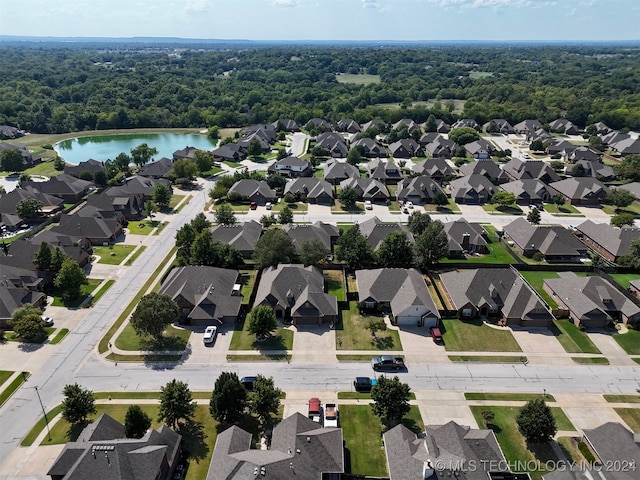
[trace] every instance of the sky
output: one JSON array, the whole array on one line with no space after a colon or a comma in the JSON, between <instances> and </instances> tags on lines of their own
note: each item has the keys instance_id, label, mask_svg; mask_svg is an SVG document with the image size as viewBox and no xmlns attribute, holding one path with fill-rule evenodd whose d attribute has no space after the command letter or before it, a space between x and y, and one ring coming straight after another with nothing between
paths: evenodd
<instances>
[{"instance_id":1,"label":"sky","mask_svg":"<svg viewBox=\"0 0 640 480\"><path fill-rule=\"evenodd\" d=\"M214 39L284 40L342 40L439 41L444 40L527 41L608 41L640 39L640 1L636 0L16 0L0 0L0 34L11 35L72 37L134 37L139 36Z\"/></svg>"}]
</instances>

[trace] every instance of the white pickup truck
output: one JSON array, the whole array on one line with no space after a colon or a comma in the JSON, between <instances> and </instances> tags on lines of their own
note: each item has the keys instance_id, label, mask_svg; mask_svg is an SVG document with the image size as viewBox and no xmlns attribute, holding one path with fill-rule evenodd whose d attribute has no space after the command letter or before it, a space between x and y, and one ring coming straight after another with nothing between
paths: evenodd
<instances>
[{"instance_id":1,"label":"white pickup truck","mask_svg":"<svg viewBox=\"0 0 640 480\"><path fill-rule=\"evenodd\" d=\"M337 404L325 404L324 409L324 427L338 427L338 417L339 413Z\"/></svg>"}]
</instances>

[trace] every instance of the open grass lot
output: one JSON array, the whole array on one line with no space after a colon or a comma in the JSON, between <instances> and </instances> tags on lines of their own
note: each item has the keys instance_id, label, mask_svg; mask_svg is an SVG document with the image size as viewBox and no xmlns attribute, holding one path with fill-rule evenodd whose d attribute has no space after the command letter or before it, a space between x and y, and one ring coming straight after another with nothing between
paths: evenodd
<instances>
[{"instance_id":1,"label":"open grass lot","mask_svg":"<svg viewBox=\"0 0 640 480\"><path fill-rule=\"evenodd\" d=\"M606 394L602 396L607 402L616 403L640 403L640 395L634 395L612 394Z\"/></svg>"},{"instance_id":2,"label":"open grass lot","mask_svg":"<svg viewBox=\"0 0 640 480\"><path fill-rule=\"evenodd\" d=\"M554 462L558 460L549 444L535 445L528 445L518 430L516 418L520 410L519 407L472 406L470 408L479 426L483 427L485 423L481 412L485 410L493 412L495 416L493 420L488 426L495 434L506 460L510 462L526 462L538 460L543 467L546 461ZM560 408L551 408L556 421L556 425L559 430L575 430ZM539 480L547 471L534 470L529 472L533 480ZM537 464L535 462L531 462L532 467Z\"/></svg>"},{"instance_id":3,"label":"open grass lot","mask_svg":"<svg viewBox=\"0 0 640 480\"><path fill-rule=\"evenodd\" d=\"M384 331L378 331L374 340L367 327L370 320L379 319L379 317L360 315L356 302L350 302L350 310L341 310L341 318L336 326L336 348L339 350L402 350L399 334L397 330L388 329Z\"/></svg>"},{"instance_id":4,"label":"open grass lot","mask_svg":"<svg viewBox=\"0 0 640 480\"><path fill-rule=\"evenodd\" d=\"M545 211L553 215L562 216L569 216L584 217L573 205L566 203L563 205L559 206L556 204L549 203L545 203L543 206Z\"/></svg>"},{"instance_id":5,"label":"open grass lot","mask_svg":"<svg viewBox=\"0 0 640 480\"><path fill-rule=\"evenodd\" d=\"M343 279L343 270L324 270L323 272L325 280L325 285L328 293L332 295L336 296L338 301L344 301L346 297L345 291L345 287Z\"/></svg>"},{"instance_id":6,"label":"open grass lot","mask_svg":"<svg viewBox=\"0 0 640 480\"><path fill-rule=\"evenodd\" d=\"M569 320L554 320L551 329L552 332L566 351L569 353L585 353L600 354L601 352L591 340L587 334L583 332Z\"/></svg>"},{"instance_id":7,"label":"open grass lot","mask_svg":"<svg viewBox=\"0 0 640 480\"><path fill-rule=\"evenodd\" d=\"M624 421L631 429L635 433L640 433L640 408L616 408L615 411Z\"/></svg>"},{"instance_id":8,"label":"open grass lot","mask_svg":"<svg viewBox=\"0 0 640 480\"><path fill-rule=\"evenodd\" d=\"M163 224L159 221L153 220L143 220L139 221L130 221L127 227L130 233L131 234L142 235L146 235L150 234L153 229L161 226Z\"/></svg>"},{"instance_id":9,"label":"open grass lot","mask_svg":"<svg viewBox=\"0 0 640 480\"><path fill-rule=\"evenodd\" d=\"M64 303L58 292L57 293L54 289L51 293L54 299L52 303L53 306L65 306L71 308L77 307L84 301L87 296L91 294L100 283L102 283L103 279L87 278L87 284L81 286L81 293L78 299L74 300L70 302Z\"/></svg>"},{"instance_id":10,"label":"open grass lot","mask_svg":"<svg viewBox=\"0 0 640 480\"><path fill-rule=\"evenodd\" d=\"M546 279L558 278L559 276L557 272L547 271L522 271L520 273L524 278L536 291L545 302L553 309L557 309L559 307L553 298L543 289L543 281Z\"/></svg>"},{"instance_id":11,"label":"open grass lot","mask_svg":"<svg viewBox=\"0 0 640 480\"><path fill-rule=\"evenodd\" d=\"M441 329L446 350L450 351L491 352L522 352L520 347L510 331L506 330L498 330L483 324L481 320L476 320L464 321L457 319L443 319Z\"/></svg>"},{"instance_id":12,"label":"open grass lot","mask_svg":"<svg viewBox=\"0 0 640 480\"><path fill-rule=\"evenodd\" d=\"M640 275L638 274L610 274L616 281L619 284L624 288L627 289L629 288L630 281L640 279Z\"/></svg>"},{"instance_id":13,"label":"open grass lot","mask_svg":"<svg viewBox=\"0 0 640 480\"><path fill-rule=\"evenodd\" d=\"M93 252L95 256L99 256L100 258L98 262L102 264L117 265L121 264L126 257L136 248L134 245L117 244L106 246L97 246L93 247Z\"/></svg>"},{"instance_id":14,"label":"open grass lot","mask_svg":"<svg viewBox=\"0 0 640 480\"><path fill-rule=\"evenodd\" d=\"M2 406L13 394L28 378L31 374L28 372L21 372L22 374L15 377L13 381L8 384L0 393L0 406ZM6 382L6 378L3 382ZM13 372L9 372L10 374Z\"/></svg>"},{"instance_id":15,"label":"open grass lot","mask_svg":"<svg viewBox=\"0 0 640 480\"><path fill-rule=\"evenodd\" d=\"M64 172L56 170L54 166L53 157L51 157L48 161L44 161L41 163L25 170L24 172L30 175L40 175L50 177L56 176ZM37 153L42 156L51 150L39 149L41 151L33 153ZM34 150L38 150L38 149L31 149Z\"/></svg>"},{"instance_id":16,"label":"open grass lot","mask_svg":"<svg viewBox=\"0 0 640 480\"><path fill-rule=\"evenodd\" d=\"M545 396L537 394L519 393L503 393L481 392L465 392L464 396L466 400L482 400L505 401L522 401L527 402L539 398L544 398L546 402L555 402L555 398L549 394Z\"/></svg>"},{"instance_id":17,"label":"open grass lot","mask_svg":"<svg viewBox=\"0 0 640 480\"><path fill-rule=\"evenodd\" d=\"M360 74L338 73L336 76L336 80L340 83L361 85L378 84L381 82L380 75Z\"/></svg>"},{"instance_id":18,"label":"open grass lot","mask_svg":"<svg viewBox=\"0 0 640 480\"><path fill-rule=\"evenodd\" d=\"M613 336L614 340L616 340L621 347L630 355L640 355L640 331L636 330L629 329L626 333L622 334L618 333Z\"/></svg>"},{"instance_id":19,"label":"open grass lot","mask_svg":"<svg viewBox=\"0 0 640 480\"><path fill-rule=\"evenodd\" d=\"M243 296L242 304L249 305L250 298L253 291L257 274L257 270L244 270L240 271L241 275L242 275L241 280L242 284L241 293Z\"/></svg>"},{"instance_id":20,"label":"open grass lot","mask_svg":"<svg viewBox=\"0 0 640 480\"><path fill-rule=\"evenodd\" d=\"M383 426L378 417L373 414L369 405L340 405L340 424L342 428L345 442L345 472L376 477L388 477L385 453L382 441ZM411 411L403 421L405 425L417 432L424 428L417 406L411 406Z\"/></svg>"},{"instance_id":21,"label":"open grass lot","mask_svg":"<svg viewBox=\"0 0 640 480\"><path fill-rule=\"evenodd\" d=\"M292 350L294 331L282 328L278 328L274 334L268 339L261 342L257 342L254 335L250 334L248 331L249 322L246 318L239 322L235 326L229 350L255 350L261 352L267 352L275 350Z\"/></svg>"},{"instance_id":22,"label":"open grass lot","mask_svg":"<svg viewBox=\"0 0 640 480\"><path fill-rule=\"evenodd\" d=\"M164 340L162 345L156 345L150 337L139 337L129 322L115 341L115 346L120 349L128 351L153 350L176 351L181 351L185 349L191 333L191 330L176 328L171 325L164 331Z\"/></svg>"}]
</instances>

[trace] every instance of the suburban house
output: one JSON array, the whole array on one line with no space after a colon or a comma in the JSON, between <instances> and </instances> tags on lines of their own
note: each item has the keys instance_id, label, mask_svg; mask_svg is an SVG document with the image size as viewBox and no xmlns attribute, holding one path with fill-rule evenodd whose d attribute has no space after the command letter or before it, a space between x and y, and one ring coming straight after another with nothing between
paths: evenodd
<instances>
[{"instance_id":1,"label":"suburban house","mask_svg":"<svg viewBox=\"0 0 640 480\"><path fill-rule=\"evenodd\" d=\"M640 154L640 139L630 137L610 144L611 149L615 150L620 156L625 156L633 154Z\"/></svg>"},{"instance_id":2,"label":"suburban house","mask_svg":"<svg viewBox=\"0 0 640 480\"><path fill-rule=\"evenodd\" d=\"M360 146L364 149L364 155L371 158L378 157L387 157L387 153L384 147L379 144L376 140L369 138L364 137L355 141L351 144L351 148L355 147Z\"/></svg>"},{"instance_id":3,"label":"suburban house","mask_svg":"<svg viewBox=\"0 0 640 480\"><path fill-rule=\"evenodd\" d=\"M575 163L580 160L595 161L601 161L602 154L585 146L579 146L569 149L565 149L564 153L565 160L570 163Z\"/></svg>"},{"instance_id":4,"label":"suburban house","mask_svg":"<svg viewBox=\"0 0 640 480\"><path fill-rule=\"evenodd\" d=\"M637 297L640 298L640 279L635 279L637 280L630 280L628 290Z\"/></svg>"},{"instance_id":5,"label":"suburban house","mask_svg":"<svg viewBox=\"0 0 640 480\"><path fill-rule=\"evenodd\" d=\"M612 130L607 133L602 135L601 136L602 143L609 146L614 145L619 142L631 139L630 135L625 133L621 133L615 130Z\"/></svg>"},{"instance_id":6,"label":"suburban house","mask_svg":"<svg viewBox=\"0 0 640 480\"><path fill-rule=\"evenodd\" d=\"M364 131L375 128L376 129L380 132L385 131L387 128L387 123L382 120L377 119L373 119L361 125L361 130Z\"/></svg>"},{"instance_id":7,"label":"suburban house","mask_svg":"<svg viewBox=\"0 0 640 480\"><path fill-rule=\"evenodd\" d=\"M528 133L526 137L528 142L540 141L544 144L551 142L555 138L542 128L541 128L532 133Z\"/></svg>"},{"instance_id":8,"label":"suburban house","mask_svg":"<svg viewBox=\"0 0 640 480\"><path fill-rule=\"evenodd\" d=\"M514 133L514 128L506 119L496 118L498 119L493 119L483 125L483 131L490 133L500 133L506 135Z\"/></svg>"},{"instance_id":9,"label":"suburban house","mask_svg":"<svg viewBox=\"0 0 640 480\"><path fill-rule=\"evenodd\" d=\"M567 135L579 135L580 130L575 124L568 120L563 118L559 118L549 123L549 129L553 132L559 133L563 133Z\"/></svg>"},{"instance_id":10,"label":"suburban house","mask_svg":"<svg viewBox=\"0 0 640 480\"><path fill-rule=\"evenodd\" d=\"M560 196L573 205L600 205L610 190L608 187L598 180L592 177L573 177L548 184L550 193Z\"/></svg>"},{"instance_id":11,"label":"suburban house","mask_svg":"<svg viewBox=\"0 0 640 480\"><path fill-rule=\"evenodd\" d=\"M305 127L308 130L313 130L313 129L321 131L331 131L332 129L331 124L326 120L318 117L310 119L306 124Z\"/></svg>"},{"instance_id":12,"label":"suburban house","mask_svg":"<svg viewBox=\"0 0 640 480\"><path fill-rule=\"evenodd\" d=\"M136 175L131 177L125 178L122 185L106 189L104 193L106 193L111 196L130 195L134 194L143 196L145 200L151 200L154 195L156 186L160 184L164 184L171 193L172 189L170 182L165 179L154 179Z\"/></svg>"},{"instance_id":13,"label":"suburban house","mask_svg":"<svg viewBox=\"0 0 640 480\"><path fill-rule=\"evenodd\" d=\"M460 480L512 480L513 477L505 475L509 471L488 471L492 467L497 469L509 467L495 436L491 429L473 429L451 421L443 425L427 425L424 433L417 435L401 423L382 434L390 480L443 480L447 479Z\"/></svg>"},{"instance_id":14,"label":"suburban house","mask_svg":"<svg viewBox=\"0 0 640 480\"><path fill-rule=\"evenodd\" d=\"M510 180L509 176L506 173L498 164L492 161L473 161L475 162L466 163L460 166L459 169L460 173L465 176L480 175L485 177L495 184L505 183Z\"/></svg>"},{"instance_id":15,"label":"suburban house","mask_svg":"<svg viewBox=\"0 0 640 480\"><path fill-rule=\"evenodd\" d=\"M337 131L342 132L353 134L357 133L361 131L361 127L355 120L351 119L340 119L337 124Z\"/></svg>"},{"instance_id":16,"label":"suburban house","mask_svg":"<svg viewBox=\"0 0 640 480\"><path fill-rule=\"evenodd\" d=\"M107 245L116 241L123 233L123 228L117 214L114 212L110 215L96 207L87 204L73 215L67 214L61 214L59 225L52 228L53 232L71 237L77 237L86 238L93 245Z\"/></svg>"},{"instance_id":17,"label":"suburban house","mask_svg":"<svg viewBox=\"0 0 640 480\"><path fill-rule=\"evenodd\" d=\"M17 149L20 153L22 157L22 163L24 168L28 168L38 164L42 162L42 157L38 155L35 155L27 149L25 145L21 144L15 144L4 142L0 142L0 153L6 150L13 149Z\"/></svg>"},{"instance_id":18,"label":"suburban house","mask_svg":"<svg viewBox=\"0 0 640 480\"><path fill-rule=\"evenodd\" d=\"M528 119L514 125L514 129L515 133L524 134L531 134L537 130L542 129L542 124L538 120L532 119Z\"/></svg>"},{"instance_id":19,"label":"suburban house","mask_svg":"<svg viewBox=\"0 0 640 480\"><path fill-rule=\"evenodd\" d=\"M450 183L451 198L457 203L468 204L483 204L489 202L491 198L496 192L497 188L485 175L474 174L452 180Z\"/></svg>"},{"instance_id":20,"label":"suburban house","mask_svg":"<svg viewBox=\"0 0 640 480\"><path fill-rule=\"evenodd\" d=\"M531 258L538 252L544 255L544 259L548 262L578 262L586 256L588 247L583 243L567 229L559 225L545 226L532 225L524 217L519 217L504 227L504 238L513 245L520 254Z\"/></svg>"},{"instance_id":21,"label":"suburban house","mask_svg":"<svg viewBox=\"0 0 640 480\"><path fill-rule=\"evenodd\" d=\"M23 306L28 303L38 307L44 307L46 304L46 296L42 291L44 280L43 276L35 272L35 266L31 269L27 269L5 265L1 265L2 277L0 280L0 328L6 328L8 320L11 320L14 310Z\"/></svg>"},{"instance_id":22,"label":"suburban house","mask_svg":"<svg viewBox=\"0 0 640 480\"><path fill-rule=\"evenodd\" d=\"M636 198L636 202L640 201L640 182L630 182L632 183L627 183L623 185L617 186L611 188L617 188L626 190L633 194Z\"/></svg>"},{"instance_id":23,"label":"suburban house","mask_svg":"<svg viewBox=\"0 0 640 480\"><path fill-rule=\"evenodd\" d=\"M547 146L544 151L549 155L555 155L559 154L565 156L574 149L578 147L567 140L562 138L554 138Z\"/></svg>"},{"instance_id":24,"label":"suburban house","mask_svg":"<svg viewBox=\"0 0 640 480\"><path fill-rule=\"evenodd\" d=\"M236 270L205 266L186 266L172 269L164 280L158 293L168 295L179 305L181 316L181 322L190 325L208 326L227 323L232 324L237 321L242 301L240 273Z\"/></svg>"},{"instance_id":25,"label":"suburban house","mask_svg":"<svg viewBox=\"0 0 640 480\"><path fill-rule=\"evenodd\" d=\"M24 220L20 217L16 215L0 213L0 229L3 231L16 231L24 224Z\"/></svg>"},{"instance_id":26,"label":"suburban house","mask_svg":"<svg viewBox=\"0 0 640 480\"><path fill-rule=\"evenodd\" d=\"M76 165L65 165L64 169L64 173L75 177L79 177L84 172L88 172L92 180L96 173L100 172L104 172L104 162L92 159L81 162Z\"/></svg>"},{"instance_id":27,"label":"suburban house","mask_svg":"<svg viewBox=\"0 0 640 480\"><path fill-rule=\"evenodd\" d=\"M246 179L240 179L230 188L228 194L235 193L239 194L244 199L255 202L258 204L263 205L267 202L273 202L276 197L276 193L275 190L271 189L266 181L262 180Z\"/></svg>"},{"instance_id":28,"label":"suburban house","mask_svg":"<svg viewBox=\"0 0 640 480\"><path fill-rule=\"evenodd\" d=\"M332 185L328 182L317 177L301 177L286 183L284 189L284 194L290 193L302 200L311 203L330 205L334 202Z\"/></svg>"},{"instance_id":29,"label":"suburban house","mask_svg":"<svg viewBox=\"0 0 640 480\"><path fill-rule=\"evenodd\" d=\"M277 120L271 124L277 131L294 132L300 132L300 127L295 120L286 118L282 118Z\"/></svg>"},{"instance_id":30,"label":"suburban house","mask_svg":"<svg viewBox=\"0 0 640 480\"><path fill-rule=\"evenodd\" d=\"M46 243L53 249L60 248L65 255L75 261L82 267L89 263L91 257L92 249L91 245L87 239L81 236L70 236L50 230L45 230L36 236L29 238L25 238L15 241L8 245L8 252L0 251L0 263L3 269L7 266L17 267L35 274L36 270L33 260L41 244Z\"/></svg>"},{"instance_id":31,"label":"suburban house","mask_svg":"<svg viewBox=\"0 0 640 480\"><path fill-rule=\"evenodd\" d=\"M377 158L370 161L366 166L369 177L378 180L383 183L388 184L395 184L403 178L401 170L396 163L392 161L388 161L384 158Z\"/></svg>"},{"instance_id":32,"label":"suburban house","mask_svg":"<svg viewBox=\"0 0 640 480\"><path fill-rule=\"evenodd\" d=\"M294 224L292 223L284 225L283 229L289 236L292 240L295 247L299 249L304 242L313 241L319 241L329 254L332 252L332 248L340 235L339 229L333 225L319 221L311 225L307 224Z\"/></svg>"},{"instance_id":33,"label":"suburban house","mask_svg":"<svg viewBox=\"0 0 640 480\"><path fill-rule=\"evenodd\" d=\"M358 288L358 305L361 310L381 312L390 312L391 323L401 326L438 326L440 315L428 289L425 280L420 272L415 269L391 268L381 268L370 270L356 270L355 275Z\"/></svg>"},{"instance_id":34,"label":"suburban house","mask_svg":"<svg viewBox=\"0 0 640 480\"><path fill-rule=\"evenodd\" d=\"M86 181L63 173L59 175L52 177L46 182L40 182L28 181L23 183L21 188L26 189L33 189L41 193L51 195L62 199L68 203L74 203L78 202L89 192L93 185L92 181Z\"/></svg>"},{"instance_id":35,"label":"suburban house","mask_svg":"<svg viewBox=\"0 0 640 480\"><path fill-rule=\"evenodd\" d=\"M195 153L197 149L195 147L187 146L183 149L180 149L173 152L172 157L174 161L185 159L193 161L195 158Z\"/></svg>"},{"instance_id":36,"label":"suburban house","mask_svg":"<svg viewBox=\"0 0 640 480\"><path fill-rule=\"evenodd\" d=\"M446 294L457 312L458 317L462 320L478 318L503 325L515 325L525 327L545 327L550 325L553 317L537 294L515 269L511 267L507 268L458 270L439 274Z\"/></svg>"},{"instance_id":37,"label":"suburban house","mask_svg":"<svg viewBox=\"0 0 640 480\"><path fill-rule=\"evenodd\" d=\"M448 257L463 257L467 254L474 254L476 253L483 254L488 252L488 234L480 224L467 222L464 218L451 222L444 223L444 229L447 235L449 252Z\"/></svg>"},{"instance_id":38,"label":"suburban house","mask_svg":"<svg viewBox=\"0 0 640 480\"><path fill-rule=\"evenodd\" d=\"M413 119L403 118L391 125L393 130L399 130L405 128L410 135L413 131L419 131L421 126L414 121Z\"/></svg>"},{"instance_id":39,"label":"suburban house","mask_svg":"<svg viewBox=\"0 0 640 480\"><path fill-rule=\"evenodd\" d=\"M221 224L211 227L211 232L213 240L232 246L238 250L244 258L251 258L262 232L262 225L253 219L245 222L228 225Z\"/></svg>"},{"instance_id":40,"label":"suburban house","mask_svg":"<svg viewBox=\"0 0 640 480\"><path fill-rule=\"evenodd\" d=\"M451 125L451 129L466 127L472 128L479 131L481 130L481 129L480 125L473 119L467 118L466 119L462 119L458 120Z\"/></svg>"},{"instance_id":41,"label":"suburban house","mask_svg":"<svg viewBox=\"0 0 640 480\"><path fill-rule=\"evenodd\" d=\"M385 202L389 200L390 194L385 184L378 180L371 178L365 178L351 177L353 178L346 179L340 182L341 190L347 187L351 187L356 190L357 198L360 200L369 200L373 202Z\"/></svg>"},{"instance_id":42,"label":"suburban house","mask_svg":"<svg viewBox=\"0 0 640 480\"><path fill-rule=\"evenodd\" d=\"M492 154L497 150L489 142L481 138L475 141L465 144L464 147L467 153L472 157L477 160L490 160Z\"/></svg>"},{"instance_id":43,"label":"suburban house","mask_svg":"<svg viewBox=\"0 0 640 480\"><path fill-rule=\"evenodd\" d=\"M600 121L593 124L593 127L595 127L597 135L605 135L611 132L613 130L605 124L606 123Z\"/></svg>"},{"instance_id":44,"label":"suburban house","mask_svg":"<svg viewBox=\"0 0 640 480\"><path fill-rule=\"evenodd\" d=\"M218 434L206 480L245 480L252 479L277 480L292 478L299 480L339 480L344 470L345 464L342 428L322 428L319 424L299 413L295 413L277 424L273 429L270 450L252 449L252 434L234 425Z\"/></svg>"},{"instance_id":45,"label":"suburban house","mask_svg":"<svg viewBox=\"0 0 640 480\"><path fill-rule=\"evenodd\" d=\"M432 158L439 158L448 159L452 157L455 152L456 148L456 143L452 140L446 139L440 136L424 146L424 151L426 155Z\"/></svg>"},{"instance_id":46,"label":"suburban house","mask_svg":"<svg viewBox=\"0 0 640 480\"><path fill-rule=\"evenodd\" d=\"M152 162L147 164L140 168L138 175L142 177L157 179L164 179L168 177L172 169L172 160L168 158L164 157Z\"/></svg>"},{"instance_id":47,"label":"suburban house","mask_svg":"<svg viewBox=\"0 0 640 480\"><path fill-rule=\"evenodd\" d=\"M316 147L322 148L328 156L335 158L343 158L347 157L349 149L343 136L335 132L323 132L316 137Z\"/></svg>"},{"instance_id":48,"label":"suburban house","mask_svg":"<svg viewBox=\"0 0 640 480\"><path fill-rule=\"evenodd\" d=\"M411 169L415 174L422 175L427 175L439 183L441 183L446 180L455 176L454 170L447 162L444 158L429 158L422 162L414 163Z\"/></svg>"},{"instance_id":49,"label":"suburban house","mask_svg":"<svg viewBox=\"0 0 640 480\"><path fill-rule=\"evenodd\" d=\"M323 174L325 180L334 185L338 184L346 179L353 178L359 178L360 173L357 167L346 162L340 162L336 160L329 160L326 164Z\"/></svg>"},{"instance_id":50,"label":"suburban house","mask_svg":"<svg viewBox=\"0 0 640 480\"><path fill-rule=\"evenodd\" d=\"M424 147L425 146L439 139L444 139L444 137L437 132L426 132L419 138L418 143Z\"/></svg>"},{"instance_id":51,"label":"suburban house","mask_svg":"<svg viewBox=\"0 0 640 480\"><path fill-rule=\"evenodd\" d=\"M76 441L67 443L47 473L54 480L168 480L172 478L181 456L181 435L164 425L156 430L150 430L140 439L126 438L124 425L104 413L96 420L85 427Z\"/></svg>"},{"instance_id":52,"label":"suburban house","mask_svg":"<svg viewBox=\"0 0 640 480\"><path fill-rule=\"evenodd\" d=\"M546 162L533 160L527 161L523 161L517 158L513 158L502 167L502 168L509 178L511 180L528 180L530 179L539 180L545 183L555 182L560 180L559 176Z\"/></svg>"},{"instance_id":53,"label":"suburban house","mask_svg":"<svg viewBox=\"0 0 640 480\"><path fill-rule=\"evenodd\" d=\"M48 214L55 213L63 209L64 205L64 200L56 196L51 195L39 192L36 188L17 188L0 196L0 214L17 215L17 206L22 200L29 199L34 199L42 203L40 211L44 214Z\"/></svg>"},{"instance_id":54,"label":"suburban house","mask_svg":"<svg viewBox=\"0 0 640 480\"><path fill-rule=\"evenodd\" d=\"M258 129L252 133L245 136L237 141L239 146L247 151L252 142L257 141L260 147L260 150L263 154L269 152L271 148L268 133L265 129Z\"/></svg>"},{"instance_id":55,"label":"suburban house","mask_svg":"<svg viewBox=\"0 0 640 480\"><path fill-rule=\"evenodd\" d=\"M422 148L418 142L411 138L407 138L405 139L401 139L389 145L389 150L391 155L395 158L399 158L408 159L414 157L419 157L424 155Z\"/></svg>"},{"instance_id":56,"label":"suburban house","mask_svg":"<svg viewBox=\"0 0 640 480\"><path fill-rule=\"evenodd\" d=\"M294 178L311 176L313 172L313 168L310 162L294 156L288 156L273 163L267 170L269 174L278 174L285 177Z\"/></svg>"},{"instance_id":57,"label":"suburban house","mask_svg":"<svg viewBox=\"0 0 640 480\"><path fill-rule=\"evenodd\" d=\"M613 321L618 321L624 323L638 324L640 320L640 308L634 302L606 280L599 276L579 276L572 272L558 272L558 278L548 278L544 280L543 285L544 290L549 293L558 304L559 308L568 311L568 314L575 325L582 328L603 328Z\"/></svg>"},{"instance_id":58,"label":"suburban house","mask_svg":"<svg viewBox=\"0 0 640 480\"><path fill-rule=\"evenodd\" d=\"M263 270L256 294L254 305L264 305L272 308L277 318L295 325L320 325L324 323L335 323L338 316L337 298L324 292L324 277L322 272L319 268L312 266L305 267L299 264L281 264L275 267L269 267Z\"/></svg>"},{"instance_id":59,"label":"suburban house","mask_svg":"<svg viewBox=\"0 0 640 480\"><path fill-rule=\"evenodd\" d=\"M402 231L407 237L409 241L413 242L413 237L406 226L400 223L384 223L377 217L375 216L360 223L359 228L362 235L367 239L367 243L371 246L374 251L377 250L380 245L389 234L398 231Z\"/></svg>"},{"instance_id":60,"label":"suburban house","mask_svg":"<svg viewBox=\"0 0 640 480\"><path fill-rule=\"evenodd\" d=\"M430 177L425 175L421 175L413 178L404 178L398 183L396 196L397 200L405 202L410 201L416 205L420 205L433 202L436 195L441 194L446 198L446 195L438 183Z\"/></svg>"},{"instance_id":61,"label":"suburban house","mask_svg":"<svg viewBox=\"0 0 640 480\"><path fill-rule=\"evenodd\" d=\"M242 135L245 140L250 138L255 135L258 135L261 139L265 141L269 144L275 142L277 136L277 132L275 127L271 124L255 124L249 126L242 130Z\"/></svg>"},{"instance_id":62,"label":"suburban house","mask_svg":"<svg viewBox=\"0 0 640 480\"><path fill-rule=\"evenodd\" d=\"M436 127L435 131L439 133L448 133L451 129L450 125L441 119L435 119Z\"/></svg>"},{"instance_id":63,"label":"suburban house","mask_svg":"<svg viewBox=\"0 0 640 480\"><path fill-rule=\"evenodd\" d=\"M540 180L534 179L527 179L523 180L518 180L501 184L500 187L504 190L514 194L518 205L524 205L539 204L550 201L551 197L547 184Z\"/></svg>"},{"instance_id":64,"label":"suburban house","mask_svg":"<svg viewBox=\"0 0 640 480\"><path fill-rule=\"evenodd\" d=\"M594 177L602 181L613 181L617 178L618 174L615 168L604 164L600 161L578 160L580 161L574 162L576 166L580 165L584 171L584 176Z\"/></svg>"},{"instance_id":65,"label":"suburban house","mask_svg":"<svg viewBox=\"0 0 640 480\"><path fill-rule=\"evenodd\" d=\"M245 149L236 143L227 143L213 150L212 153L215 160L222 161L240 162L246 159L247 157L246 149Z\"/></svg>"},{"instance_id":66,"label":"suburban house","mask_svg":"<svg viewBox=\"0 0 640 480\"><path fill-rule=\"evenodd\" d=\"M18 138L24 136L24 132L18 128L12 126L4 125L0 125L0 139L13 139Z\"/></svg>"},{"instance_id":67,"label":"suburban house","mask_svg":"<svg viewBox=\"0 0 640 480\"><path fill-rule=\"evenodd\" d=\"M87 205L92 206L102 213L107 212L117 213L122 216L118 219L122 222L125 219L129 220L138 219L143 215L145 206L144 196L140 194L132 193L127 194L123 193L118 193L119 187L110 187L100 194L92 195L87 198Z\"/></svg>"},{"instance_id":68,"label":"suburban house","mask_svg":"<svg viewBox=\"0 0 640 480\"><path fill-rule=\"evenodd\" d=\"M634 227L613 227L604 223L595 223L590 220L586 220L577 227L575 234L590 248L594 250L600 255L610 261L615 262L621 257L625 255L629 255L631 247L631 242L640 238L640 228Z\"/></svg>"}]
</instances>

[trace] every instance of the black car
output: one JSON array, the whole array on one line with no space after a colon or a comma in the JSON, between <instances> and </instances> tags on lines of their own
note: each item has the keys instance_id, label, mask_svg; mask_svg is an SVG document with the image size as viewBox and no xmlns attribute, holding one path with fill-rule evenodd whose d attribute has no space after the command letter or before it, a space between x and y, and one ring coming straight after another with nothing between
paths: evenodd
<instances>
[{"instance_id":1,"label":"black car","mask_svg":"<svg viewBox=\"0 0 640 480\"><path fill-rule=\"evenodd\" d=\"M370 392L372 388L377 382L377 380L366 377L356 377L353 383L355 391L360 392Z\"/></svg>"},{"instance_id":2,"label":"black car","mask_svg":"<svg viewBox=\"0 0 640 480\"><path fill-rule=\"evenodd\" d=\"M243 385L248 391L252 391L253 389L254 384L257 378L256 376L247 376L241 378L240 381Z\"/></svg>"}]
</instances>

